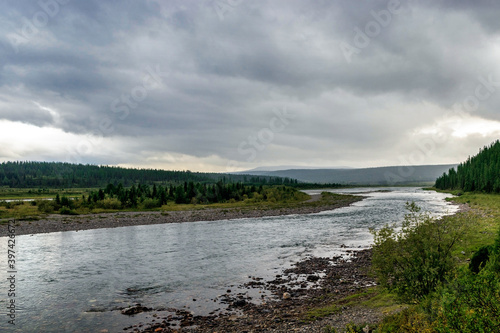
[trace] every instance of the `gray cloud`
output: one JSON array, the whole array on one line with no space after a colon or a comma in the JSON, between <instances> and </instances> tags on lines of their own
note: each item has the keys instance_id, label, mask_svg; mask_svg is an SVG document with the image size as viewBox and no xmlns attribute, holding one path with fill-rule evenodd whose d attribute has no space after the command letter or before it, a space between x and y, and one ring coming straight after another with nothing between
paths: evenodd
<instances>
[{"instance_id":1,"label":"gray cloud","mask_svg":"<svg viewBox=\"0 0 500 333\"><path fill-rule=\"evenodd\" d=\"M78 134L84 142L91 135L104 138L93 142L91 152L78 152L78 144L67 148L86 162L112 164L147 164L146 160L155 156L190 156L191 161L201 160L213 170L224 170L226 161L237 161L243 167L259 164L307 164L368 166L398 164L401 156L416 147L412 133L445 117L455 103L463 104L475 94L481 78L491 77L490 94L465 112L490 120L499 120L500 76L498 61L499 5L492 1L468 2L401 1L400 12L386 16L390 1L244 1L232 7L229 2L222 18L211 1L143 1L67 1L48 0L53 16L36 2L5 3L0 29L0 119ZM251 162L237 149L242 145L249 149L249 137L264 133L278 110L285 108L296 117L272 138ZM425 164L457 162L476 151L478 142L488 143L492 138L478 133L458 149L450 149L454 142L439 145L442 158L446 151L454 151L446 159L428 155ZM340 46L342 42L357 49L348 62ZM116 153L109 152L105 145L116 145ZM55 151L54 156L63 159L66 153ZM31 23L37 30L26 35ZM49 159L47 152L40 152L40 158ZM48 22L38 22L45 12Z\"/></svg>"}]
</instances>

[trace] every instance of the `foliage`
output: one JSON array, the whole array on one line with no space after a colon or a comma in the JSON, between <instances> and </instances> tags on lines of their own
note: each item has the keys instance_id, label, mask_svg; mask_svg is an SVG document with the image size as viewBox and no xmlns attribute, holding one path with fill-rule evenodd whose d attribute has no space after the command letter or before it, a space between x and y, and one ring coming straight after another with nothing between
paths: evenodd
<instances>
[{"instance_id":1,"label":"foliage","mask_svg":"<svg viewBox=\"0 0 500 333\"><path fill-rule=\"evenodd\" d=\"M476 156L468 158L465 162L460 164L455 171L453 168L436 180L435 187L439 189L458 189L466 191L481 191L489 193L500 193L500 141L498 140L488 146L484 147Z\"/></svg>"},{"instance_id":2,"label":"foliage","mask_svg":"<svg viewBox=\"0 0 500 333\"><path fill-rule=\"evenodd\" d=\"M490 246L483 246L476 252L474 254L471 259L469 266L469 269L474 273L479 273L479 272L489 260L490 253L491 251Z\"/></svg>"},{"instance_id":3,"label":"foliage","mask_svg":"<svg viewBox=\"0 0 500 333\"><path fill-rule=\"evenodd\" d=\"M329 325L327 325L327 326L323 328L323 332L326 333L337 333L337 331L333 326Z\"/></svg>"},{"instance_id":4,"label":"foliage","mask_svg":"<svg viewBox=\"0 0 500 333\"><path fill-rule=\"evenodd\" d=\"M43 200L37 200L37 207L40 212L49 214L54 212L57 209L55 208L60 209L56 206L56 202L55 201Z\"/></svg>"},{"instance_id":5,"label":"foliage","mask_svg":"<svg viewBox=\"0 0 500 333\"><path fill-rule=\"evenodd\" d=\"M161 206L158 199L148 198L146 198L141 204L142 208L145 209L151 209L159 207L161 207ZM120 209L118 208L120 207L116 208L114 209ZM118 203L120 202L116 200Z\"/></svg>"},{"instance_id":6,"label":"foliage","mask_svg":"<svg viewBox=\"0 0 500 333\"><path fill-rule=\"evenodd\" d=\"M435 332L434 328L427 314L417 307L413 306L407 308L402 311L386 317L380 322L376 330L377 333L426 333Z\"/></svg>"},{"instance_id":7,"label":"foliage","mask_svg":"<svg viewBox=\"0 0 500 333\"><path fill-rule=\"evenodd\" d=\"M500 289L498 273L493 272L490 270L483 270L477 275L464 270L454 283L448 287L441 297L442 304L437 323L437 332L498 332L500 325Z\"/></svg>"},{"instance_id":8,"label":"foliage","mask_svg":"<svg viewBox=\"0 0 500 333\"><path fill-rule=\"evenodd\" d=\"M75 210L71 209L68 207L62 207L59 212L62 215L78 215L78 214Z\"/></svg>"},{"instance_id":9,"label":"foliage","mask_svg":"<svg viewBox=\"0 0 500 333\"><path fill-rule=\"evenodd\" d=\"M345 330L346 333L364 333L368 331L371 331L372 328L367 324L358 324L358 325L352 322L348 324L347 323Z\"/></svg>"},{"instance_id":10,"label":"foliage","mask_svg":"<svg viewBox=\"0 0 500 333\"><path fill-rule=\"evenodd\" d=\"M106 198L102 200L97 202L96 207L96 208L100 208L113 210L117 210L122 208L122 204L121 201L116 198Z\"/></svg>"},{"instance_id":11,"label":"foliage","mask_svg":"<svg viewBox=\"0 0 500 333\"><path fill-rule=\"evenodd\" d=\"M465 268L460 271L456 279L445 288L439 295L439 304L435 307L434 311L438 313L438 317L436 321L437 332L498 332L500 329L500 231L494 245L490 247L490 252L489 259L477 273Z\"/></svg>"},{"instance_id":12,"label":"foliage","mask_svg":"<svg viewBox=\"0 0 500 333\"><path fill-rule=\"evenodd\" d=\"M395 226L387 225L379 231L371 231L374 235L374 241L372 265L379 282L383 286L394 292L403 300L409 302L414 302L422 299L447 280L449 273L453 270L455 262L452 253L453 248L457 241L463 233L463 223L461 219L446 219L436 220L426 213L421 213L419 207L414 203L407 203L408 214L406 214L401 230L397 232Z\"/></svg>"}]
</instances>

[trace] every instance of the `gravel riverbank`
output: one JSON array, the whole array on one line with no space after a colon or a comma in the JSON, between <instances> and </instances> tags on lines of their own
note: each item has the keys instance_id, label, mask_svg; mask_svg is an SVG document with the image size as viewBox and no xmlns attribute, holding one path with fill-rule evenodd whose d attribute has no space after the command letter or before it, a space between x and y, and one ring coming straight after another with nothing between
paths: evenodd
<instances>
[{"instance_id":1,"label":"gravel riverbank","mask_svg":"<svg viewBox=\"0 0 500 333\"><path fill-rule=\"evenodd\" d=\"M179 333L252 332L325 332L325 328L334 328L340 332L350 323L366 326L380 321L384 315L379 309L354 305L346 300L347 296L358 294L375 285L375 281L368 274L371 263L371 250L351 251L349 258L342 257L324 258L312 257L295 264L293 268L286 270L271 281L262 281L254 276L245 286L249 288L256 288L273 293L275 298L262 303L254 303L252 299L241 294L231 294L229 290L221 299L230 304L228 310L224 313L207 316L194 316L186 309L170 309L173 315L163 316L152 311L150 323L140 323L124 329L125 332L140 332L144 333L157 332ZM360 303L363 297L355 302ZM313 311L319 308L324 310Z\"/></svg>"}]
</instances>

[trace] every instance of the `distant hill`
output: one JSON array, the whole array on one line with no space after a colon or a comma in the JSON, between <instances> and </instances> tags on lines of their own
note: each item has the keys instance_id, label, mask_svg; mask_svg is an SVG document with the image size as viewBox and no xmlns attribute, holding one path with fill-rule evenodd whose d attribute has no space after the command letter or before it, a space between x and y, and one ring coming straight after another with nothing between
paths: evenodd
<instances>
[{"instance_id":1,"label":"distant hill","mask_svg":"<svg viewBox=\"0 0 500 333\"><path fill-rule=\"evenodd\" d=\"M257 171L251 170L240 172L240 174L256 175L261 176L286 177L296 179L301 182L316 183L336 183L346 185L407 185L411 184L426 185L434 184L435 179L451 168L456 168L456 164L450 165L434 165L412 166L396 166L369 168L351 169L296 169L272 171Z\"/></svg>"},{"instance_id":2,"label":"distant hill","mask_svg":"<svg viewBox=\"0 0 500 333\"><path fill-rule=\"evenodd\" d=\"M490 145L481 149L477 155L469 158L455 169L451 169L436 180L435 187L441 189L460 189L466 191L478 191L490 193L500 193L500 141L497 140Z\"/></svg>"},{"instance_id":3,"label":"distant hill","mask_svg":"<svg viewBox=\"0 0 500 333\"><path fill-rule=\"evenodd\" d=\"M271 171L292 170L308 170L329 169L354 169L350 167L341 166L343 167L316 167L306 166L308 167L300 166L261 166L263 167L258 167L253 169L242 172L235 172L236 174L240 173L244 173L248 174L248 172L261 171Z\"/></svg>"}]
</instances>

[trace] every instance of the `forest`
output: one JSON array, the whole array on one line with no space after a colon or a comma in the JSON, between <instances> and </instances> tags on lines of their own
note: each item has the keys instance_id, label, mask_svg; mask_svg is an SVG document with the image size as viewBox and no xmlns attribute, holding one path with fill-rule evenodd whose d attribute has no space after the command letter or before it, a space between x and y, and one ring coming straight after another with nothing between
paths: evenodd
<instances>
[{"instance_id":1,"label":"forest","mask_svg":"<svg viewBox=\"0 0 500 333\"><path fill-rule=\"evenodd\" d=\"M467 192L471 192L475 191L489 193L500 193L500 141L498 140L487 146L485 146L476 156L470 157L464 162L459 165L456 170L452 168L436 180L435 187L444 190L462 190Z\"/></svg>"},{"instance_id":2,"label":"forest","mask_svg":"<svg viewBox=\"0 0 500 333\"><path fill-rule=\"evenodd\" d=\"M264 176L252 176L236 174L203 173L187 171L172 171L153 169L135 169L110 166L87 165L56 162L4 162L0 164L0 186L15 188L89 188L104 187L110 183L116 185L121 184L126 188L138 183L145 184L179 185L188 182L214 184L220 181L235 183L239 182L249 185L258 185L262 184L273 185L289 185L298 184L297 180L288 178Z\"/></svg>"}]
</instances>

